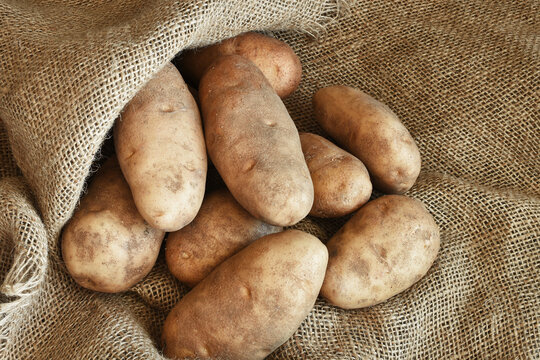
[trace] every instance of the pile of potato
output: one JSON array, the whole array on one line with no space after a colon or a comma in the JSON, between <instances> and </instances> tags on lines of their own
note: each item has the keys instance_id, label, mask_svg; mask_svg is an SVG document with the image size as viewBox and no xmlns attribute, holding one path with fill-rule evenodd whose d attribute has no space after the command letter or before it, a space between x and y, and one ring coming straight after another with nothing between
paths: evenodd
<instances>
[{"instance_id":1,"label":"pile of potato","mask_svg":"<svg viewBox=\"0 0 540 360\"><path fill-rule=\"evenodd\" d=\"M421 202L400 194L411 188L420 172L420 154L412 137L391 109L359 90L342 85L320 89L312 99L317 122L343 149L322 137L307 133L299 134L281 99L293 93L301 79L301 63L288 45L257 33L248 33L202 49L183 52L179 67L191 84L197 87L202 120L197 102L175 66L168 63L127 105L114 127L115 157L106 160L62 234L62 252L66 267L77 283L89 289L111 293L125 291L146 276L154 264L167 231L166 262L172 274L193 289L170 311L163 328L164 353L171 358L263 359L291 336L307 316L319 295L334 305L350 310L377 304L410 287L429 271L439 249L439 227ZM325 245L313 235L297 230L283 230L308 216L338 217L357 212ZM227 187L205 195L207 152ZM387 194L369 202L373 188Z\"/></svg>"}]
</instances>

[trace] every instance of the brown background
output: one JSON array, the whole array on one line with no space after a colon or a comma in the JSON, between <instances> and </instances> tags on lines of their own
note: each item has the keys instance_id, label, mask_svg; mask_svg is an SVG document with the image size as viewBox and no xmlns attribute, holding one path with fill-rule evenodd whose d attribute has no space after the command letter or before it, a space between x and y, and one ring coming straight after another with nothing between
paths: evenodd
<instances>
[{"instance_id":1,"label":"brown background","mask_svg":"<svg viewBox=\"0 0 540 360\"><path fill-rule=\"evenodd\" d=\"M8 359L159 359L159 334L164 317L186 290L168 274L162 256L149 276L124 295L105 295L84 290L73 283L62 264L58 246L59 231L74 209L112 123L126 103L150 76L182 49L205 44L248 30L280 30L274 34L292 45L303 61L304 75L300 89L285 103L300 130L322 133L312 118L311 95L319 88L337 83L358 87L389 105L407 126L419 146L423 161L422 173L409 195L424 201L441 228L441 252L427 276L405 292L371 308L352 311L339 310L320 300L295 335L269 358L296 359L409 358L536 358L540 351L540 248L540 98L540 4L536 1L354 1L346 12L343 2L265 0L261 1L158 1L49 1L41 2L1 0L0 5L0 317L0 357ZM345 220L307 219L297 226L326 240ZM329 22L339 4L339 18Z\"/></svg>"}]
</instances>

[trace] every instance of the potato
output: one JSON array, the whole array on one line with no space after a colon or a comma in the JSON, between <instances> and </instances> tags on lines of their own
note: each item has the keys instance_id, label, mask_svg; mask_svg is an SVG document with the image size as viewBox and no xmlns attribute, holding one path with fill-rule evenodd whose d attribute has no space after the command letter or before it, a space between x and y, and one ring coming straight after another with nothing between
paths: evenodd
<instances>
[{"instance_id":1,"label":"potato","mask_svg":"<svg viewBox=\"0 0 540 360\"><path fill-rule=\"evenodd\" d=\"M114 137L117 156L124 175L131 189L137 208L142 216L152 227L166 231L176 231L191 222L200 208L204 195L207 166L206 151L199 111L194 99L179 73L172 64L168 64L153 77L137 94L126 107L114 127Z\"/></svg>"},{"instance_id":2,"label":"potato","mask_svg":"<svg viewBox=\"0 0 540 360\"><path fill-rule=\"evenodd\" d=\"M227 189L220 189L206 196L199 212L194 221L182 229L168 235L165 253L167 265L172 274L182 282L192 287L201 281L219 264L258 238L275 232L282 231L283 228L267 224L255 218L239 205Z\"/></svg>"},{"instance_id":3,"label":"potato","mask_svg":"<svg viewBox=\"0 0 540 360\"><path fill-rule=\"evenodd\" d=\"M363 162L369 171L373 185L377 189L386 193L400 194L410 189L414 184L420 172L421 160L419 151L411 135L394 113L385 105L357 89L345 86L331 86L320 90L313 96L313 104L316 119L324 130L340 144Z\"/></svg>"},{"instance_id":4,"label":"potato","mask_svg":"<svg viewBox=\"0 0 540 360\"><path fill-rule=\"evenodd\" d=\"M327 299L330 303L345 309L361 308L377 304L407 289L424 276L435 260L440 246L439 229L433 218L420 201L400 195L387 195L367 203L328 241L329 261L327 272L320 294Z\"/></svg>"},{"instance_id":5,"label":"potato","mask_svg":"<svg viewBox=\"0 0 540 360\"><path fill-rule=\"evenodd\" d=\"M321 136L309 133L300 133L300 137L302 148L311 176L314 187L314 203L309 215L326 218L343 216L356 210L369 200L372 190L372 186L367 169L361 161L349 153L341 149Z\"/></svg>"},{"instance_id":6,"label":"potato","mask_svg":"<svg viewBox=\"0 0 540 360\"><path fill-rule=\"evenodd\" d=\"M145 277L155 264L165 232L151 228L137 211L129 188L121 172L116 158L110 158L104 164L93 180L73 216L63 230L61 242L63 259L70 274L77 283L86 288L97 291L111 293L125 291Z\"/></svg>"},{"instance_id":7,"label":"potato","mask_svg":"<svg viewBox=\"0 0 540 360\"><path fill-rule=\"evenodd\" d=\"M238 55L221 56L209 69L201 80L199 92L208 152L213 163L236 200L255 217L268 223L279 226L287 226L297 223L309 213L313 203L313 184L302 151L298 132L282 101L275 93L262 73L252 62Z\"/></svg>"},{"instance_id":8,"label":"potato","mask_svg":"<svg viewBox=\"0 0 540 360\"><path fill-rule=\"evenodd\" d=\"M299 85L301 79L302 69L299 58L287 44L274 38L252 32L248 32L201 49L189 50L182 53L179 62L179 67L187 80L197 85L207 69L214 60L224 55L240 55L255 63L266 77L277 94L282 98L289 96Z\"/></svg>"},{"instance_id":9,"label":"potato","mask_svg":"<svg viewBox=\"0 0 540 360\"><path fill-rule=\"evenodd\" d=\"M268 235L257 240L241 251L221 264L180 301L172 310L165 320L162 336L165 356L174 359L190 358L250 360L263 359L288 339L297 329L313 307L323 280L328 258L326 247L315 237L297 230L289 230L284 232Z\"/></svg>"}]
</instances>

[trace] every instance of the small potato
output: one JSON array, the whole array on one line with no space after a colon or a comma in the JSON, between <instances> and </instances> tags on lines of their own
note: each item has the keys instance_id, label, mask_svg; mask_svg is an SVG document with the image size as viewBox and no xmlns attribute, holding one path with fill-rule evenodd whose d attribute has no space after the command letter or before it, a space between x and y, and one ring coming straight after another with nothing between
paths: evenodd
<instances>
[{"instance_id":1,"label":"small potato","mask_svg":"<svg viewBox=\"0 0 540 360\"><path fill-rule=\"evenodd\" d=\"M309 133L300 133L300 138L305 159L310 172L314 187L314 203L309 215L325 218L339 217L353 212L369 200L372 190L369 174L363 163L351 154L341 149L321 136Z\"/></svg>"},{"instance_id":2,"label":"small potato","mask_svg":"<svg viewBox=\"0 0 540 360\"><path fill-rule=\"evenodd\" d=\"M321 293L330 303L345 309L361 308L377 304L407 289L424 276L435 260L440 247L439 229L433 218L420 201L400 195L387 195L370 202L360 209L327 243L329 254L329 263Z\"/></svg>"},{"instance_id":3,"label":"small potato","mask_svg":"<svg viewBox=\"0 0 540 360\"><path fill-rule=\"evenodd\" d=\"M102 167L92 182L71 219L64 229L61 242L63 259L69 272L76 282L86 288L97 291L111 293L125 291L145 277L155 264L165 232L150 227L137 211L129 188L121 172L116 158L110 158Z\"/></svg>"},{"instance_id":4,"label":"small potato","mask_svg":"<svg viewBox=\"0 0 540 360\"><path fill-rule=\"evenodd\" d=\"M221 264L178 303L166 318L162 335L165 356L174 359L196 358L201 359L221 359L248 360L263 359L288 339L297 329L313 307L323 281L328 258L326 247L315 236L296 230L289 230L284 232L268 235L257 240Z\"/></svg>"},{"instance_id":5,"label":"small potato","mask_svg":"<svg viewBox=\"0 0 540 360\"><path fill-rule=\"evenodd\" d=\"M297 223L309 213L313 203L313 184L302 151L298 132L295 125L283 103L273 90L264 76L252 62L238 55L221 56L208 70L201 81L199 92L208 152L213 163L236 200L253 216L270 224L281 226L288 226Z\"/></svg>"},{"instance_id":6,"label":"small potato","mask_svg":"<svg viewBox=\"0 0 540 360\"><path fill-rule=\"evenodd\" d=\"M197 105L187 86L184 82L180 74L172 64L168 64L149 81L128 104L114 127L114 140L119 162L125 177L131 189L136 206L142 216L152 227L166 231L176 231L191 222L199 210L204 196L207 167L207 159L201 121Z\"/></svg>"},{"instance_id":7,"label":"small potato","mask_svg":"<svg viewBox=\"0 0 540 360\"><path fill-rule=\"evenodd\" d=\"M324 130L340 144L363 162L369 171L373 185L377 189L386 193L400 194L410 189L414 184L420 172L421 160L419 151L411 135L394 113L387 106L368 95L357 89L345 86L331 86L320 90L313 96L313 104L316 119Z\"/></svg>"},{"instance_id":8,"label":"small potato","mask_svg":"<svg viewBox=\"0 0 540 360\"><path fill-rule=\"evenodd\" d=\"M301 80L302 68L299 58L287 44L274 38L252 32L248 32L207 47L183 52L179 61L179 67L187 80L197 85L211 63L219 57L225 55L239 55L248 59L258 66L278 95L283 99L290 95L298 86Z\"/></svg>"},{"instance_id":9,"label":"small potato","mask_svg":"<svg viewBox=\"0 0 540 360\"><path fill-rule=\"evenodd\" d=\"M255 218L239 205L229 191L221 189L206 196L199 212L194 221L179 231L169 234L166 243L165 257L168 267L172 274L182 282L193 287L203 279L219 264L255 240L263 236L281 231L283 228L267 224Z\"/></svg>"}]
</instances>

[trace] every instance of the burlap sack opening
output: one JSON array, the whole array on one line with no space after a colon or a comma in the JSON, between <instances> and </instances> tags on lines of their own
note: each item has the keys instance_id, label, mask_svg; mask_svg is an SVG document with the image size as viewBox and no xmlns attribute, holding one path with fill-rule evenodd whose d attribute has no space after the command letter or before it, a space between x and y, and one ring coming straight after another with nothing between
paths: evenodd
<instances>
[{"instance_id":1,"label":"burlap sack opening","mask_svg":"<svg viewBox=\"0 0 540 360\"><path fill-rule=\"evenodd\" d=\"M489 3L480 0L401 3L390 1L356 1L335 23L328 20L342 4L331 1L158 1L70 1L22 2L0 1L0 209L0 357L7 359L160 359L159 336L164 317L186 291L168 272L161 256L149 277L121 296L98 294L78 287L67 274L60 258L57 236L76 205L108 130L124 105L151 75L183 48L203 45L248 30L270 31L293 46L303 61L304 77L299 90L285 102L299 129L323 134L312 118L310 99L316 88L337 83L358 86L389 105L400 116L418 143L423 159L423 172L409 195L425 201L441 228L442 252L428 275L410 289L384 303L365 310L343 311L320 300L294 336L269 357L277 359L438 358L536 358L540 351L539 272L540 175L539 70L540 27L538 2L532 1ZM346 221L309 218L296 226L326 240ZM324 35L324 41L316 41L304 34Z\"/></svg>"}]
</instances>

